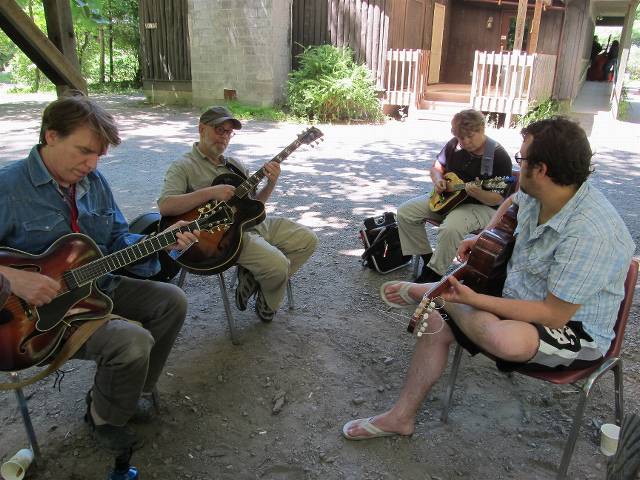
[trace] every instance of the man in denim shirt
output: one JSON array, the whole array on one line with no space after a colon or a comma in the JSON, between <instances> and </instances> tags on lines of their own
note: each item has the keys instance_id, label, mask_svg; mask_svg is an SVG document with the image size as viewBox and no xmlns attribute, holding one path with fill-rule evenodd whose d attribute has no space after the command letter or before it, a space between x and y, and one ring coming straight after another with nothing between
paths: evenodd
<instances>
[{"instance_id":1,"label":"man in denim shirt","mask_svg":"<svg viewBox=\"0 0 640 480\"><path fill-rule=\"evenodd\" d=\"M492 228L512 203L519 205L516 243L508 267L502 298L477 293L454 278L449 279L449 289L442 295L449 318L445 321L437 311L429 314L427 332L418 341L406 381L398 400L391 409L378 416L350 421L343 428L343 434L347 439L358 440L393 434L408 435L414 432L416 414L425 397L446 368L449 347L455 340L472 354L485 352L497 359L498 367L506 370L517 368L536 370L582 368L600 362L610 346L618 310L624 295L624 283L635 246L623 221L604 195L587 182L592 154L586 134L576 123L562 117L536 122L523 129L524 141L515 161L521 163L520 192L505 201L487 227ZM407 304L400 292L401 282L384 287L386 299L400 306ZM433 285L410 284L408 295L417 302ZM460 260L466 260L478 236L463 241L458 249Z\"/></svg>"},{"instance_id":2,"label":"man in denim shirt","mask_svg":"<svg viewBox=\"0 0 640 480\"><path fill-rule=\"evenodd\" d=\"M85 96L72 96L55 100L44 110L39 144L34 147L27 158L0 169L0 245L32 254L40 254L59 238L72 232L80 232L92 238L103 254L113 253L141 240L142 236L129 233L127 222L116 204L107 181L96 169L99 158L107 153L108 147L121 143L113 116ZM99 278L98 287L113 300L113 314L120 318L107 322L96 331L76 354L76 358L91 359L97 362L95 382L87 397L87 413L85 417L97 439L107 448L116 449L141 446L141 438L126 424L137 413L148 413L150 402L145 399L153 390L186 315L187 301L181 290L173 285L110 275ZM41 306L50 303L64 286L57 280L35 272L0 265L0 272L10 281L12 293L30 305ZM155 273L159 267L157 258L135 265L136 274L143 276ZM178 242L173 248L184 248L197 238L191 233L177 233Z\"/></svg>"}]
</instances>

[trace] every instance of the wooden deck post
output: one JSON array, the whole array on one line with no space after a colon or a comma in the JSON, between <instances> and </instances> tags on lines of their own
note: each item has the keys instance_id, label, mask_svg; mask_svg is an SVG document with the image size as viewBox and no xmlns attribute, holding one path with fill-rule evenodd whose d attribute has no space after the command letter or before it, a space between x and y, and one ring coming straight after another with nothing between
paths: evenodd
<instances>
[{"instance_id":1,"label":"wooden deck post","mask_svg":"<svg viewBox=\"0 0 640 480\"><path fill-rule=\"evenodd\" d=\"M542 10L542 0L536 0L535 4L534 13L528 47L528 53L536 53L539 35L540 26Z\"/></svg>"},{"instance_id":2,"label":"wooden deck post","mask_svg":"<svg viewBox=\"0 0 640 480\"><path fill-rule=\"evenodd\" d=\"M518 4L518 8L516 21L515 36L513 48L513 53L519 53L522 49L524 34L528 0L519 0Z\"/></svg>"}]
</instances>

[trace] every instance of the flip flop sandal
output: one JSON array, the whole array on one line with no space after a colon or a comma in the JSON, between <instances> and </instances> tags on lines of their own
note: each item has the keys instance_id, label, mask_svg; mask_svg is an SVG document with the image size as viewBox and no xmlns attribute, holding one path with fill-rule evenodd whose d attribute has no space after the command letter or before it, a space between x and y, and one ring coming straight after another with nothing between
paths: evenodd
<instances>
[{"instance_id":1,"label":"flip flop sandal","mask_svg":"<svg viewBox=\"0 0 640 480\"><path fill-rule=\"evenodd\" d=\"M236 307L241 311L247 310L247 305L249 298L257 292L258 288L258 284L250 271L238 264L237 271L237 286L235 292L235 299Z\"/></svg>"},{"instance_id":2,"label":"flip flop sandal","mask_svg":"<svg viewBox=\"0 0 640 480\"><path fill-rule=\"evenodd\" d=\"M371 423L375 417L371 417L367 419L363 418L354 420L348 422L343 426L342 433L345 438L349 440L366 440L374 438L389 436L400 435L393 432L388 432L383 430ZM349 428L356 423L368 433L368 434L353 436L348 433Z\"/></svg>"},{"instance_id":3,"label":"flip flop sandal","mask_svg":"<svg viewBox=\"0 0 640 480\"><path fill-rule=\"evenodd\" d=\"M418 301L414 300L409 294L409 290L412 284L410 282L398 281L388 281L383 283L380 287L380 296L383 301L389 306L393 308L405 308L413 306L418 304ZM396 292L401 298L404 302L406 303L402 304L389 300L385 291L386 287L391 285L395 285L397 284L401 284L400 289Z\"/></svg>"}]
</instances>

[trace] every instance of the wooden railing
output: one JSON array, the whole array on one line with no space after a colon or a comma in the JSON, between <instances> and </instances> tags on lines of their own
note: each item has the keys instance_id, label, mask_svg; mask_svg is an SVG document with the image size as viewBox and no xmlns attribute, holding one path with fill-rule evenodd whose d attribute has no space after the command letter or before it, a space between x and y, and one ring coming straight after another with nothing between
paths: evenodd
<instances>
[{"instance_id":1,"label":"wooden railing","mask_svg":"<svg viewBox=\"0 0 640 480\"><path fill-rule=\"evenodd\" d=\"M471 92L471 104L475 109L487 112L506 113L508 122L513 114L525 114L533 102L545 100L551 96L555 72L556 56L552 55L505 52L501 53L476 51L475 56Z\"/></svg>"},{"instance_id":2,"label":"wooden railing","mask_svg":"<svg viewBox=\"0 0 640 480\"><path fill-rule=\"evenodd\" d=\"M429 51L412 49L392 49L387 51L384 76L384 88L385 92L384 103L388 104L415 107L419 105L425 94L429 65Z\"/></svg>"}]
</instances>

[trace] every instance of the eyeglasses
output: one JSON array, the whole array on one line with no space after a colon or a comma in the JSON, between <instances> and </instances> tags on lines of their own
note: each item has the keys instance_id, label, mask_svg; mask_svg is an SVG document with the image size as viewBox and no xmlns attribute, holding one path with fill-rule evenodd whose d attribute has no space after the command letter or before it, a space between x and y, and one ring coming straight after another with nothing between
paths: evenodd
<instances>
[{"instance_id":1,"label":"eyeglasses","mask_svg":"<svg viewBox=\"0 0 640 480\"><path fill-rule=\"evenodd\" d=\"M224 128L225 127L219 125L214 127L214 131L219 135L223 136L227 136L230 138L234 136L235 134L234 129L230 129Z\"/></svg>"},{"instance_id":2,"label":"eyeglasses","mask_svg":"<svg viewBox=\"0 0 640 480\"><path fill-rule=\"evenodd\" d=\"M516 153L514 156L515 160L518 165L520 165L523 160L526 160L526 157L521 156L520 153Z\"/></svg>"}]
</instances>

